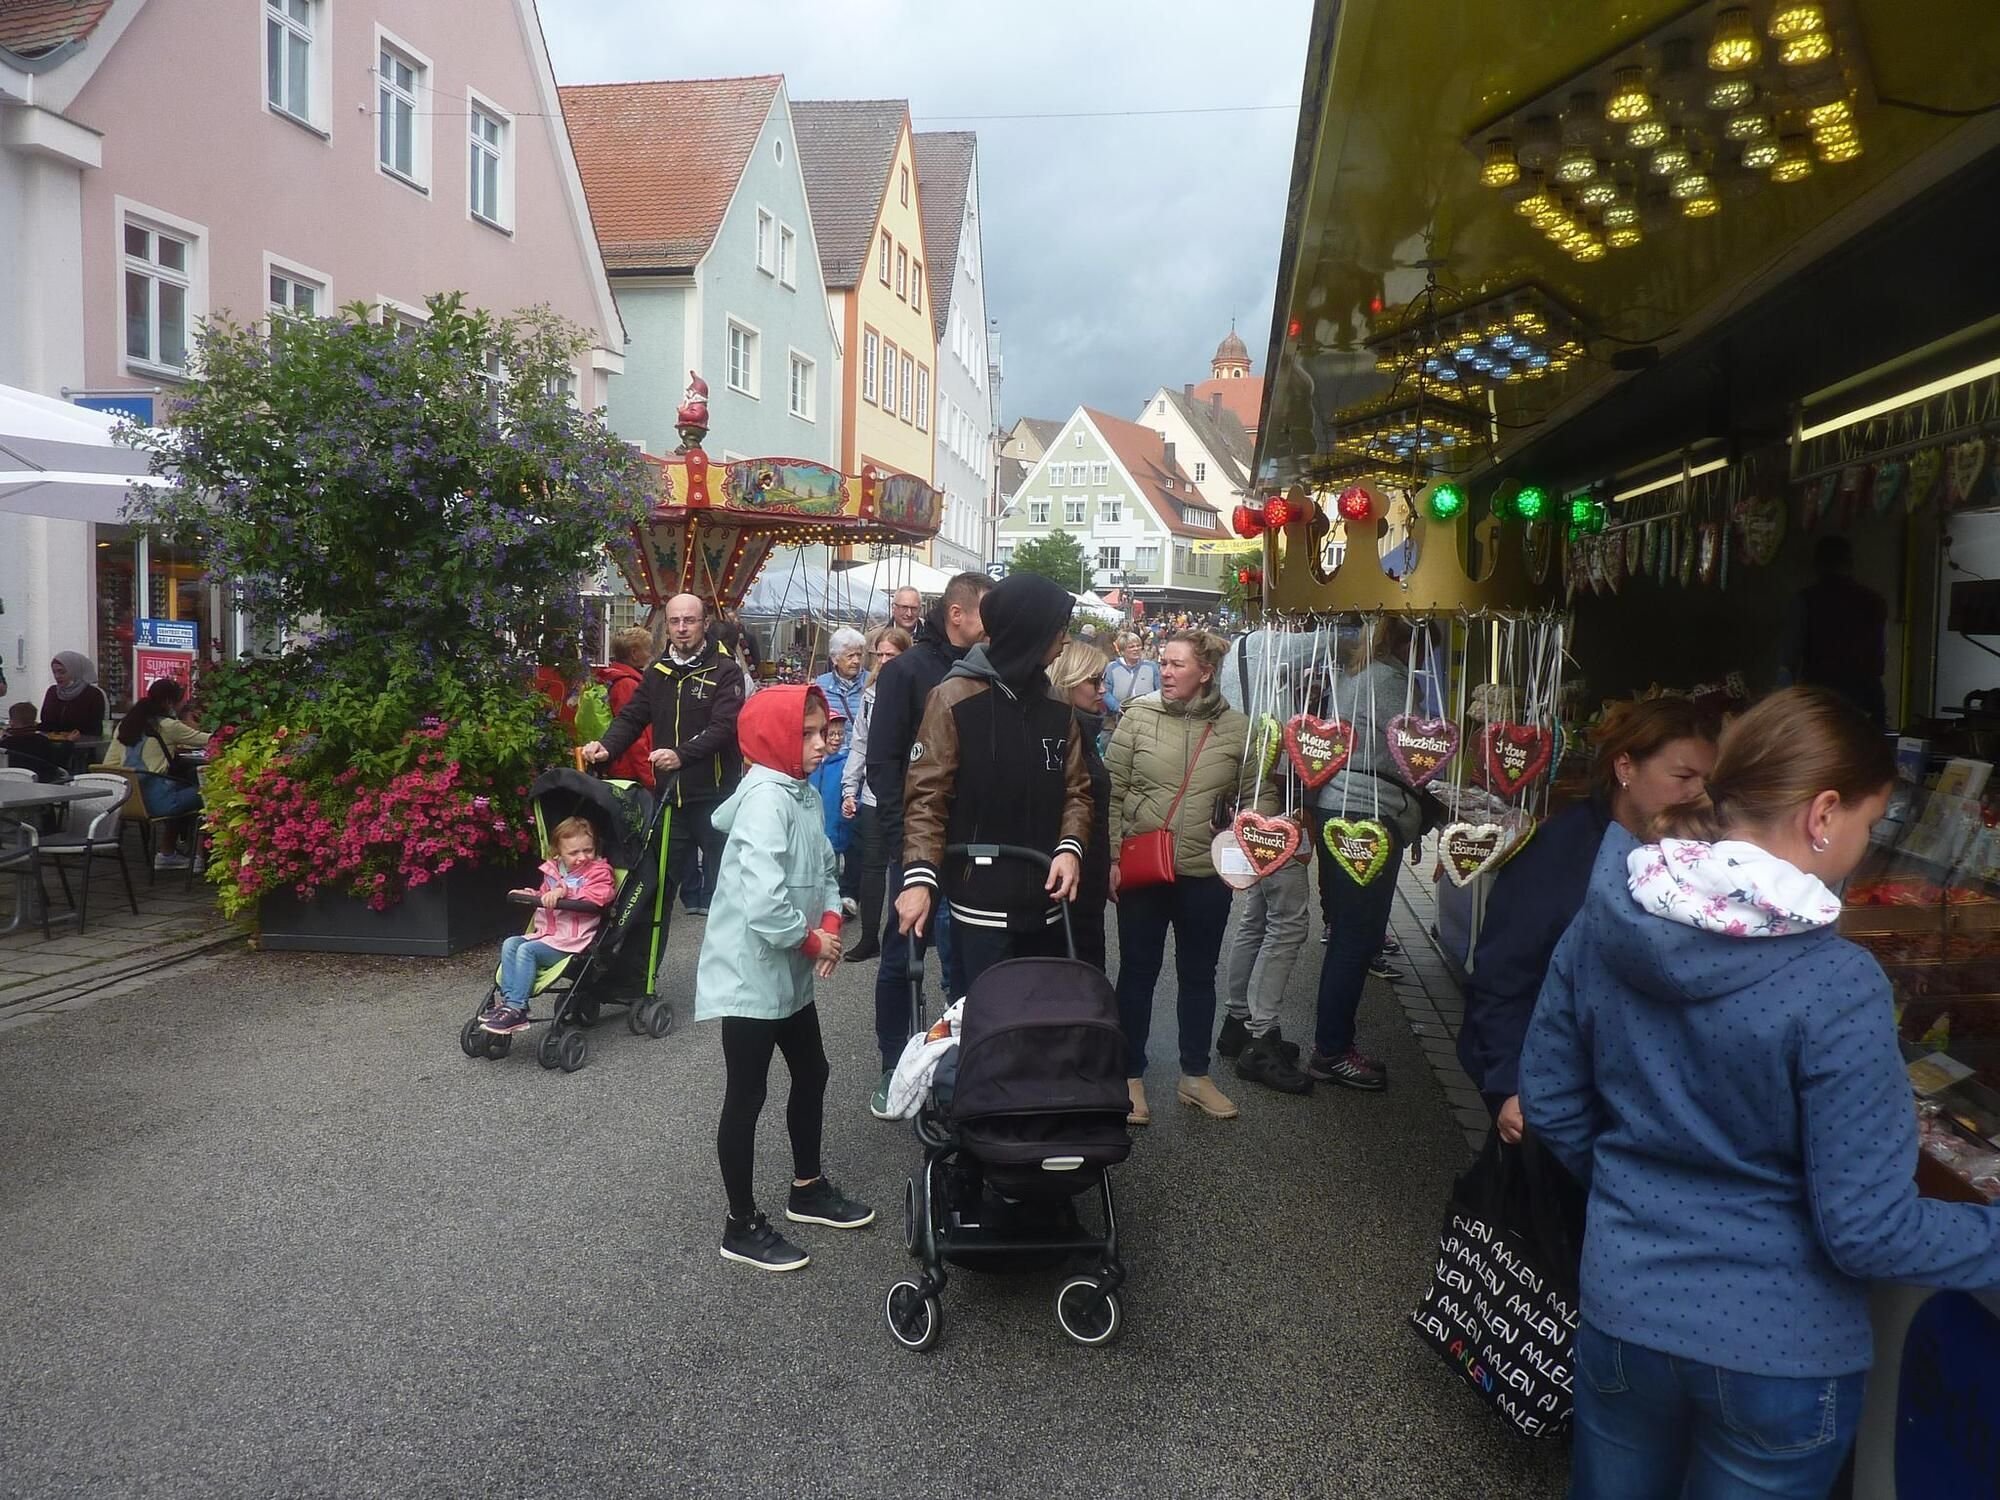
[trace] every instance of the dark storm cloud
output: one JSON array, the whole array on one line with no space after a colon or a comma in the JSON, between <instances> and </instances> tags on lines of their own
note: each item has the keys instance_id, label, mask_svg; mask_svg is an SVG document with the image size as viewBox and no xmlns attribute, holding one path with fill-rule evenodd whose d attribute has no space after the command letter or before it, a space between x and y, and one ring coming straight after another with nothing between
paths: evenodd
<instances>
[{"instance_id":1,"label":"dark storm cloud","mask_svg":"<svg viewBox=\"0 0 2000 1500\"><path fill-rule=\"evenodd\" d=\"M1233 316L1262 374L1311 0L1160 1L1146 6L1102 0L1039 0L995 6L897 0L740 0L736 5L660 5L657 0L541 0L541 14L559 80L566 83L784 72L793 98L907 97L918 129L973 129L979 134L989 313L1001 321L1006 363L1005 415L1060 416L1082 403L1130 416L1154 387L1207 377L1207 361ZM1073 119L966 119L1066 111L1183 109L1278 103L1282 110Z\"/></svg>"}]
</instances>

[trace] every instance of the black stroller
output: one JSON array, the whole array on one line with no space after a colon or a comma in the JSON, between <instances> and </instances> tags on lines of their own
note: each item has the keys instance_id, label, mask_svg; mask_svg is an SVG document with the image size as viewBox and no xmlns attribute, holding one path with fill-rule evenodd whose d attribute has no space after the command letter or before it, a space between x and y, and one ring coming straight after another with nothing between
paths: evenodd
<instances>
[{"instance_id":1,"label":"black stroller","mask_svg":"<svg viewBox=\"0 0 2000 1500\"><path fill-rule=\"evenodd\" d=\"M913 1350L928 1350L940 1336L946 1263L991 1270L1044 1269L1087 1254L1096 1260L1095 1274L1065 1280L1054 1303L1063 1332L1082 1345L1104 1345L1116 1337L1122 1320L1118 1289L1124 1279L1109 1168L1129 1156L1124 1048L1114 991L1102 971L1077 959L1064 907L1068 959L1019 958L995 965L973 983L963 1011L955 1081L936 1080L914 1123L925 1157L905 1189L905 1246L923 1264L920 1278L896 1282L885 1300L888 1326L898 1342ZM1046 871L1051 859L1035 850L1004 845L963 845L947 854L985 863L1004 858L1030 860ZM920 949L912 961L912 1034L926 1029ZM1100 1198L1102 1230L1094 1233L1083 1225L1074 1200L1095 1188Z\"/></svg>"},{"instance_id":2,"label":"black stroller","mask_svg":"<svg viewBox=\"0 0 2000 1500\"><path fill-rule=\"evenodd\" d=\"M531 1018L531 1025L546 1025L535 1055L543 1068L574 1072L586 1064L589 1048L587 1029L596 1025L606 1004L627 1007L627 1025L634 1034L660 1038L671 1032L676 1017L670 1000L656 993L665 902L670 803L632 782L604 780L577 770L563 769L542 772L530 787L539 845L548 854L550 831L570 816L583 816L593 827L618 880L613 905L587 948L540 972L532 995L552 995L552 1008ZM498 992L498 971L458 1038L468 1058L500 1059L509 1055L515 1037L483 1031L479 1017ZM563 899L557 905L568 910L597 911L595 904ZM532 907L535 898L509 895L511 901Z\"/></svg>"}]
</instances>

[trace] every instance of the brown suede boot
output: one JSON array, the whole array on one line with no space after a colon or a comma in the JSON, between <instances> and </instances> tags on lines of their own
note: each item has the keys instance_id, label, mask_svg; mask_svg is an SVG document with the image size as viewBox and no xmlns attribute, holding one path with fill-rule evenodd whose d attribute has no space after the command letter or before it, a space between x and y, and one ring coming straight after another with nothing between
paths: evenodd
<instances>
[{"instance_id":1,"label":"brown suede boot","mask_svg":"<svg viewBox=\"0 0 2000 1500\"><path fill-rule=\"evenodd\" d=\"M1239 1114L1238 1107L1216 1087L1210 1077L1204 1075L1195 1077L1184 1076L1179 1080L1178 1097L1182 1103L1195 1107L1214 1119L1233 1119Z\"/></svg>"}]
</instances>

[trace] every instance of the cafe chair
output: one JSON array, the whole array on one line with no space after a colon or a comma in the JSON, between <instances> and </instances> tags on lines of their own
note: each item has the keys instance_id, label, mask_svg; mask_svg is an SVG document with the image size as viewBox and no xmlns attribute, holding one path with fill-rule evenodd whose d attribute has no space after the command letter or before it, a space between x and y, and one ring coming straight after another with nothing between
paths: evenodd
<instances>
[{"instance_id":1,"label":"cafe chair","mask_svg":"<svg viewBox=\"0 0 2000 1500\"><path fill-rule=\"evenodd\" d=\"M116 861L133 915L140 913L123 848L122 819L134 785L125 778L101 773L87 773L74 778L73 787L89 789L94 795L71 802L71 830L42 836L37 847L41 863L55 867L66 900L77 913L79 935L87 921L92 866L104 859ZM70 860L82 864L80 899L72 894L65 867Z\"/></svg>"},{"instance_id":2,"label":"cafe chair","mask_svg":"<svg viewBox=\"0 0 2000 1500\"><path fill-rule=\"evenodd\" d=\"M92 766L87 777L78 777L78 781L99 776L114 776L122 779L129 789L122 811L122 822L138 826L149 886L156 883L157 871L155 866L156 830L161 830L169 842L176 827L185 826L199 839L201 810L166 816L153 814L146 806L138 774L128 767L99 764ZM191 891L195 861L191 854L183 885Z\"/></svg>"},{"instance_id":3,"label":"cafe chair","mask_svg":"<svg viewBox=\"0 0 2000 1500\"><path fill-rule=\"evenodd\" d=\"M48 903L40 889L41 875L37 831L28 824L0 825L0 835L10 832L18 836L18 841L0 843L0 875L16 876L15 914L12 924L3 931L17 931L23 924L23 917L29 908L24 903L37 901L44 940L51 938Z\"/></svg>"}]
</instances>

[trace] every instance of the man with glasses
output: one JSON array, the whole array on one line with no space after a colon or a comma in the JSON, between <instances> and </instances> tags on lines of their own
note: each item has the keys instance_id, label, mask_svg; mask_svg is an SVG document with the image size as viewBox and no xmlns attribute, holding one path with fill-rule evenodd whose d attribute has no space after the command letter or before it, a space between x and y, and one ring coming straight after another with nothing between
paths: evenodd
<instances>
[{"instance_id":1,"label":"man with glasses","mask_svg":"<svg viewBox=\"0 0 2000 1500\"><path fill-rule=\"evenodd\" d=\"M915 637L921 621L923 610L921 593L914 587L907 585L896 590L892 598L892 620L895 625Z\"/></svg>"}]
</instances>

